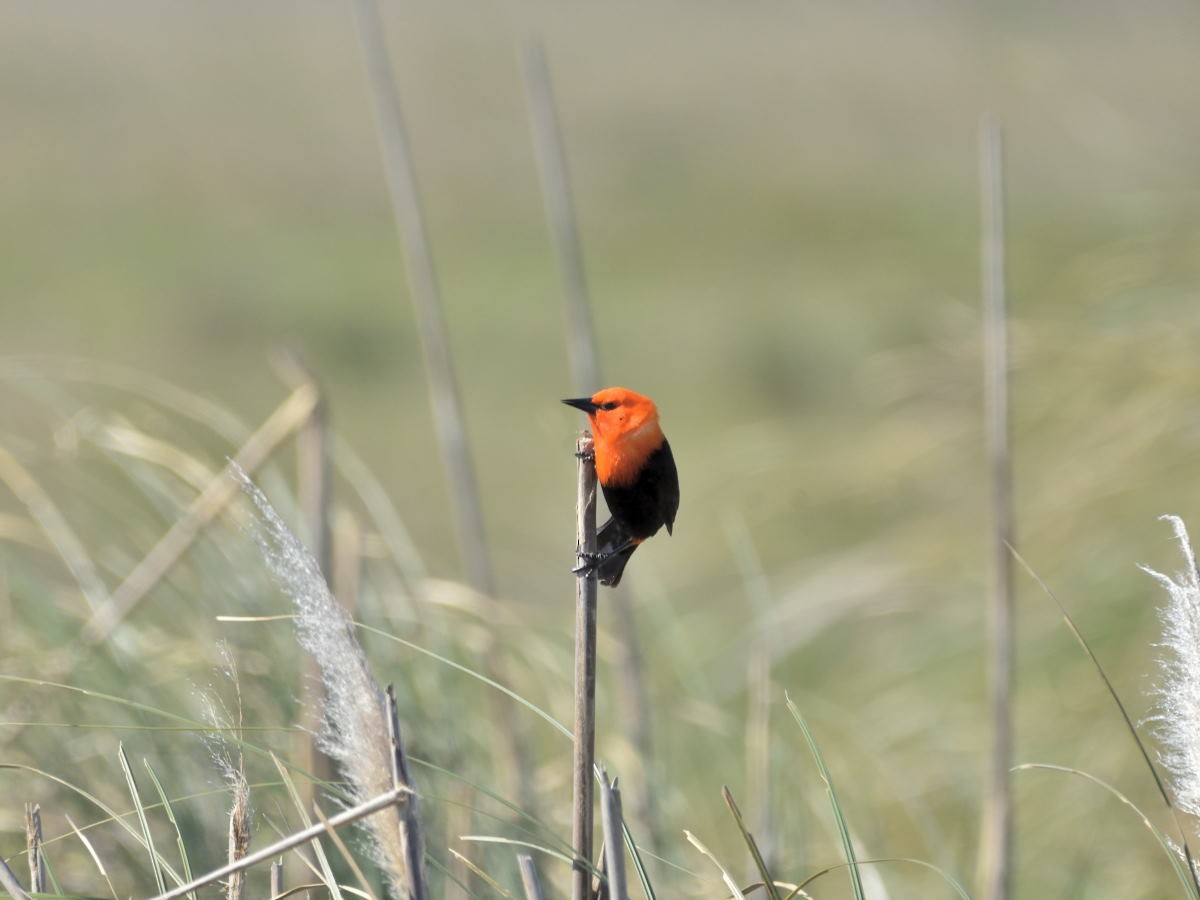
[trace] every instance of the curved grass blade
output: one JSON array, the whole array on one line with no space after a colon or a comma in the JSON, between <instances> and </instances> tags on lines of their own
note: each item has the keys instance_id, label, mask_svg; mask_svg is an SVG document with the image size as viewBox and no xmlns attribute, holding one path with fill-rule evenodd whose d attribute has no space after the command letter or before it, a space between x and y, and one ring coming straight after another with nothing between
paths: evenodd
<instances>
[{"instance_id":1,"label":"curved grass blade","mask_svg":"<svg viewBox=\"0 0 1200 900\"><path fill-rule=\"evenodd\" d=\"M1191 867L1185 864L1169 838L1125 795L1114 786L1095 776L1081 770L1050 764L1027 763L1013 767L1014 771L1037 770L1051 771L1079 776L1103 788L1135 812L1145 826L1153 835L1170 861L1187 894L1194 900L1197 896L1193 889L1195 879L1194 874L1190 878L1187 869Z\"/></svg>"},{"instance_id":2,"label":"curved grass blade","mask_svg":"<svg viewBox=\"0 0 1200 900\"><path fill-rule=\"evenodd\" d=\"M801 713L785 691L786 704L805 737L821 777L825 783L847 864L852 887L856 900L864 900L864 891L849 830L840 806L832 780L814 737Z\"/></svg>"},{"instance_id":3,"label":"curved grass blade","mask_svg":"<svg viewBox=\"0 0 1200 900\"><path fill-rule=\"evenodd\" d=\"M722 795L734 818L735 822L750 853L757 869L762 879L763 886L771 900L780 900L780 895L774 879L771 875L754 838L745 825L742 815L728 787L722 786Z\"/></svg>"},{"instance_id":4,"label":"curved grass blade","mask_svg":"<svg viewBox=\"0 0 1200 900\"><path fill-rule=\"evenodd\" d=\"M1200 898L1200 878L1196 873L1196 866L1187 839L1187 834L1176 808L1148 748L1141 738L1134 723L1111 681L1094 652L1061 601L1021 555L1010 544L1009 549L1015 559L1055 604L1069 629L1094 666L1105 687L1121 715L1127 729L1139 751L1162 799L1174 822L1179 834L1180 845L1184 853L1190 878L1189 894L1194 898Z\"/></svg>"}]
</instances>

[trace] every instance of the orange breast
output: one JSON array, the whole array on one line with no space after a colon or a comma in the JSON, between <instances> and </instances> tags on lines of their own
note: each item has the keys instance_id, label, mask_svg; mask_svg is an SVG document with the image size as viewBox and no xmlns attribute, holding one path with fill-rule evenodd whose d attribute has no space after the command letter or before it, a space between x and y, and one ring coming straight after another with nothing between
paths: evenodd
<instances>
[{"instance_id":1,"label":"orange breast","mask_svg":"<svg viewBox=\"0 0 1200 900\"><path fill-rule=\"evenodd\" d=\"M598 479L603 486L627 486L635 481L652 453L660 447L665 437L656 421L649 421L635 431L607 434L599 430L595 437L595 460Z\"/></svg>"}]
</instances>

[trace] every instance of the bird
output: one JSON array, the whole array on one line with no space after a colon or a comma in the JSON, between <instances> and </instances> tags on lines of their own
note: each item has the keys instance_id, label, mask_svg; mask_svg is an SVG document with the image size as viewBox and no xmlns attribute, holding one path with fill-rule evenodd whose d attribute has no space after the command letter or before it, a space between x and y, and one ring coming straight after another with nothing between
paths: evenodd
<instances>
[{"instance_id":1,"label":"bird","mask_svg":"<svg viewBox=\"0 0 1200 900\"><path fill-rule=\"evenodd\" d=\"M610 387L584 398L565 399L561 402L587 413L593 434L595 468L611 517L597 532L597 554L588 556L575 574L595 572L601 584L613 587L619 583L628 560L640 544L666 527L668 534L672 533L680 498L677 468L670 446L661 429L657 406L650 398L621 387Z\"/></svg>"}]
</instances>

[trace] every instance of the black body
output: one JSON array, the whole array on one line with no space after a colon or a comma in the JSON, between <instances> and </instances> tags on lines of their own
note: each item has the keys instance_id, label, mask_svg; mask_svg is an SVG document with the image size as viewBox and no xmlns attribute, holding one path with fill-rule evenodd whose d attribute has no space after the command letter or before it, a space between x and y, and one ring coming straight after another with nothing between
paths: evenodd
<instances>
[{"instance_id":1,"label":"black body","mask_svg":"<svg viewBox=\"0 0 1200 900\"><path fill-rule=\"evenodd\" d=\"M668 441L664 441L651 455L632 483L622 486L601 485L612 518L599 529L597 536L598 555L601 559L597 567L598 579L607 586L618 585L627 561L641 541L654 535L664 526L671 533L679 504L680 494L677 470Z\"/></svg>"}]
</instances>

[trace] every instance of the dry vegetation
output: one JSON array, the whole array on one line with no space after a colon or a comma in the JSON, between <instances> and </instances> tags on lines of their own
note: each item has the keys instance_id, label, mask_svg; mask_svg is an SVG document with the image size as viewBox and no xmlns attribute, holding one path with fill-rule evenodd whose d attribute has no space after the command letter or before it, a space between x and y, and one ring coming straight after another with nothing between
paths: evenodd
<instances>
[{"instance_id":1,"label":"dry vegetation","mask_svg":"<svg viewBox=\"0 0 1200 900\"><path fill-rule=\"evenodd\" d=\"M620 780L623 808L658 896L718 896L758 878L741 822L775 875L795 884L841 861L846 851L819 772L825 766L860 858L920 859L971 889L987 738L983 680L986 489L983 443L975 126L985 107L1005 121L1009 144L1013 458L1017 536L1023 557L1063 602L1136 723L1150 714L1160 588L1134 566L1175 567L1162 512L1195 522L1195 340L1200 233L1195 174L1195 13L1182 3L1069 12L920 5L811 9L487 7L470 16L423 7L385 8L475 461L497 598L467 586L350 13L336 4L157 6L121 1L100 11L31 5L0 10L0 164L0 621L5 622L0 680L0 850L26 884L24 804L39 803L50 887L90 895L145 896L224 861L239 772L247 780L251 852L301 828L373 792L350 789L311 748L318 678L297 638L295 590L281 592L253 537L258 514L221 471L238 457L292 529L313 545L311 451L296 449L316 396L266 363L267 351L299 343L320 380L331 427L327 568L376 681L393 684L424 825L432 894L462 882L475 897L520 891L516 851L530 844L549 897L568 883L571 715L572 416L556 400L572 394L554 255L546 232L517 49L531 30L542 35L555 81L601 355L609 380L653 393L663 409L685 490L676 535L638 554L629 599L643 653L641 696L620 687L630 663L612 598L601 595L597 755ZM1042 587L1018 573L1015 761L1063 766L1111 784L1169 834L1173 824L1112 697ZM1016 897L1187 897L1192 890L1136 815L1089 778L1039 767L1015 771ZM383 890L358 832L344 833L348 846L288 855L285 885L327 878ZM938 870L897 862L862 867L866 897L959 896ZM843 868L814 883L814 897L854 896ZM528 748L523 781L513 770L504 725ZM251 870L247 891L264 894L268 871Z\"/></svg>"}]
</instances>

